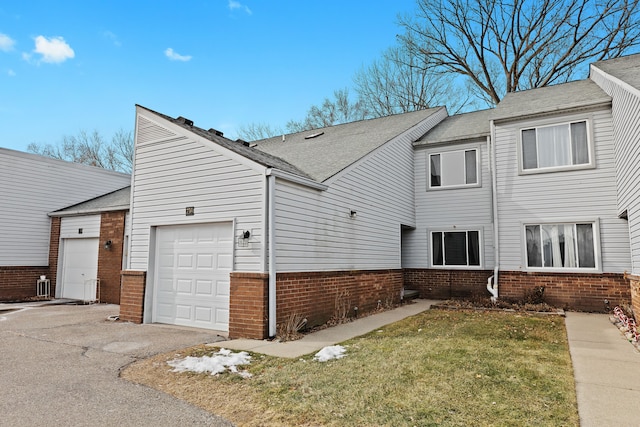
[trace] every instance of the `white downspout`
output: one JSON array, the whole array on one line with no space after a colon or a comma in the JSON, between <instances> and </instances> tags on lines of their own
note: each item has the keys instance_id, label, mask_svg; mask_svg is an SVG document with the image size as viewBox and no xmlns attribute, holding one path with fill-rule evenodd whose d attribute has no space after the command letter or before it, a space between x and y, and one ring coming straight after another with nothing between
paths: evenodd
<instances>
[{"instance_id":1,"label":"white downspout","mask_svg":"<svg viewBox=\"0 0 640 427\"><path fill-rule=\"evenodd\" d=\"M277 321L276 306L276 257L275 226L275 176L271 174L271 168L266 171L267 179L268 203L268 295L268 332L270 339L276 336Z\"/></svg>"},{"instance_id":2,"label":"white downspout","mask_svg":"<svg viewBox=\"0 0 640 427\"><path fill-rule=\"evenodd\" d=\"M499 256L499 229L498 212L497 189L496 153L495 152L495 126L492 119L490 122L490 135L487 140L487 143L490 148L489 152L491 157L490 160L490 164L492 176L492 192L493 214L494 246L494 274L487 280L487 289L491 294L491 301L495 303L499 297L498 290Z\"/></svg>"}]
</instances>

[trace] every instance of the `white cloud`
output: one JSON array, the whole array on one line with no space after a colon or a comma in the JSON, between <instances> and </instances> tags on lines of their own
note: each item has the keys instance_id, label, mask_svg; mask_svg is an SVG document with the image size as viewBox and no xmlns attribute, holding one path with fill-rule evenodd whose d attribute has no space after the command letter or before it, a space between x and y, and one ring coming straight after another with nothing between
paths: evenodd
<instances>
[{"instance_id":1,"label":"white cloud","mask_svg":"<svg viewBox=\"0 0 640 427\"><path fill-rule=\"evenodd\" d=\"M184 61L182 62L190 61L193 57L189 55L181 55L176 52L171 48L167 48L164 53L170 60L177 61Z\"/></svg>"},{"instance_id":2,"label":"white cloud","mask_svg":"<svg viewBox=\"0 0 640 427\"><path fill-rule=\"evenodd\" d=\"M7 52L13 50L13 46L15 45L15 41L5 34L0 33L0 51L2 51Z\"/></svg>"},{"instance_id":3,"label":"white cloud","mask_svg":"<svg viewBox=\"0 0 640 427\"><path fill-rule=\"evenodd\" d=\"M17 76L16 75L16 74L14 70L10 69L7 71L7 75L11 77Z\"/></svg>"},{"instance_id":4,"label":"white cloud","mask_svg":"<svg viewBox=\"0 0 640 427\"><path fill-rule=\"evenodd\" d=\"M113 32L109 31L104 31L102 35L103 35L104 38L111 41L115 46L120 47L121 45L121 43L118 38Z\"/></svg>"},{"instance_id":5,"label":"white cloud","mask_svg":"<svg viewBox=\"0 0 640 427\"><path fill-rule=\"evenodd\" d=\"M235 0L229 0L228 5L229 9L231 10L240 9L244 10L247 14L251 15L253 13L252 12L248 6L244 5L239 2Z\"/></svg>"},{"instance_id":6,"label":"white cloud","mask_svg":"<svg viewBox=\"0 0 640 427\"><path fill-rule=\"evenodd\" d=\"M42 55L41 61L49 63L60 63L75 56L75 53L71 47L66 43L62 37L53 37L49 39L43 36L39 36L35 38L35 48L34 52Z\"/></svg>"}]
</instances>

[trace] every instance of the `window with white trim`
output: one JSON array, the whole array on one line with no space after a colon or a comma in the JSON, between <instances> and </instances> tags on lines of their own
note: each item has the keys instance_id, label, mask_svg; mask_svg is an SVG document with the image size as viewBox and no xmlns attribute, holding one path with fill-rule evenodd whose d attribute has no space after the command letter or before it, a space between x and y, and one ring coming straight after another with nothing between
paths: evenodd
<instances>
[{"instance_id":1,"label":"window with white trim","mask_svg":"<svg viewBox=\"0 0 640 427\"><path fill-rule=\"evenodd\" d=\"M429 155L429 188L433 188L456 187L474 185L478 185L478 154L476 149L471 149L467 150L449 151Z\"/></svg>"},{"instance_id":2,"label":"window with white trim","mask_svg":"<svg viewBox=\"0 0 640 427\"><path fill-rule=\"evenodd\" d=\"M596 269L595 224L590 222L580 223L537 224L525 225L526 249L526 264L528 268L571 269Z\"/></svg>"},{"instance_id":3,"label":"window with white trim","mask_svg":"<svg viewBox=\"0 0 640 427\"><path fill-rule=\"evenodd\" d=\"M587 120L574 122L522 129L521 134L522 171L534 171L549 168L558 168L582 166L591 164Z\"/></svg>"},{"instance_id":4,"label":"window with white trim","mask_svg":"<svg viewBox=\"0 0 640 427\"><path fill-rule=\"evenodd\" d=\"M466 231L431 231L432 261L432 266L480 266L481 255L480 232L476 230L470 230Z\"/></svg>"}]
</instances>

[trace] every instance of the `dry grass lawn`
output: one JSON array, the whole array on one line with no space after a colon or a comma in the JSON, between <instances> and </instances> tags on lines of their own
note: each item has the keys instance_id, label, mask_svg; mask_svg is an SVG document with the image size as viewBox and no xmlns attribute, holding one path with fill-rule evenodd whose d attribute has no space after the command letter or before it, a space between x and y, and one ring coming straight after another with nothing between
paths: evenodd
<instances>
[{"instance_id":1,"label":"dry grass lawn","mask_svg":"<svg viewBox=\"0 0 640 427\"><path fill-rule=\"evenodd\" d=\"M253 354L252 363L246 369L254 375L247 379L231 374L217 375L172 372L166 362L179 356L211 354L215 349L202 346L157 356L131 365L121 373L123 378L161 390L230 420L240 426L402 426L457 425L493 426L497 425L578 426L579 422L572 369L563 318L554 316L536 317L512 313L432 310L343 343L348 352L345 358L322 363L312 360L312 355L292 360Z\"/></svg>"}]
</instances>

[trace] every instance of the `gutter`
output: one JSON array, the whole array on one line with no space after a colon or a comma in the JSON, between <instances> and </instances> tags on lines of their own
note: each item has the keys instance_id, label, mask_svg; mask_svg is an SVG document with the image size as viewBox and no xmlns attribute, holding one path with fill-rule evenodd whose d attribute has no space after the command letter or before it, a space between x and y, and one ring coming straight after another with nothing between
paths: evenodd
<instances>
[{"instance_id":1,"label":"gutter","mask_svg":"<svg viewBox=\"0 0 640 427\"><path fill-rule=\"evenodd\" d=\"M491 294L491 301L495 303L499 297L498 288L499 258L499 221L498 212L497 189L496 153L495 150L495 125L493 119L490 122L490 136L487 137L487 144L489 147L490 159L490 163L492 178L493 232L494 230L494 274L488 278L487 285L487 289Z\"/></svg>"},{"instance_id":2,"label":"gutter","mask_svg":"<svg viewBox=\"0 0 640 427\"><path fill-rule=\"evenodd\" d=\"M276 276L277 270L276 266L275 207L275 181L276 175L273 174L273 169L270 168L265 171L267 182L267 217L268 223L267 227L268 245L268 334L269 338L275 338L277 331L276 292Z\"/></svg>"}]
</instances>

